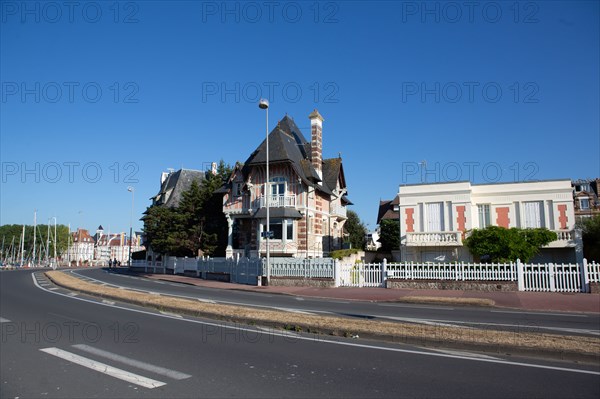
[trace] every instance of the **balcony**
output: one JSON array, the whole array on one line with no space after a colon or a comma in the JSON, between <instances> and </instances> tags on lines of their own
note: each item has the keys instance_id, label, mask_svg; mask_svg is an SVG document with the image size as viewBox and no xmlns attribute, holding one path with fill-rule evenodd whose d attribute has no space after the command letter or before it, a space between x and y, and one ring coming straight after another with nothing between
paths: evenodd
<instances>
[{"instance_id":1,"label":"balcony","mask_svg":"<svg viewBox=\"0 0 600 399\"><path fill-rule=\"evenodd\" d=\"M296 197L293 195L270 195L269 198L269 203L270 207L296 207ZM266 201L264 196L259 197L259 208L266 207Z\"/></svg>"},{"instance_id":2,"label":"balcony","mask_svg":"<svg viewBox=\"0 0 600 399\"><path fill-rule=\"evenodd\" d=\"M462 246L462 231L452 231L450 232L410 232L406 233L406 246Z\"/></svg>"},{"instance_id":3,"label":"balcony","mask_svg":"<svg viewBox=\"0 0 600 399\"><path fill-rule=\"evenodd\" d=\"M554 241L545 246L547 248L555 248L576 247L576 238L574 230L552 230L558 235L557 240Z\"/></svg>"},{"instance_id":4,"label":"balcony","mask_svg":"<svg viewBox=\"0 0 600 399\"><path fill-rule=\"evenodd\" d=\"M347 209L345 206L337 205L332 205L331 208L331 212L330 212L332 216L336 216L339 218L343 219L347 218Z\"/></svg>"}]
</instances>

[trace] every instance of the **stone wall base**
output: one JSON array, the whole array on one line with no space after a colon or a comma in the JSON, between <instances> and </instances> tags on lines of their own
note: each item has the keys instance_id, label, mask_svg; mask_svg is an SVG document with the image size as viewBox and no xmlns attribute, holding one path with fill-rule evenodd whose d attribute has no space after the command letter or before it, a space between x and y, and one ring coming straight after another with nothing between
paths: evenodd
<instances>
[{"instance_id":1,"label":"stone wall base","mask_svg":"<svg viewBox=\"0 0 600 399\"><path fill-rule=\"evenodd\" d=\"M595 294L600 294L600 283L598 282L591 282L589 283L590 293Z\"/></svg>"},{"instance_id":2,"label":"stone wall base","mask_svg":"<svg viewBox=\"0 0 600 399\"><path fill-rule=\"evenodd\" d=\"M518 291L518 287L517 282L507 281L465 281L443 280L410 280L388 279L386 283L386 288L420 289L454 290L485 291L489 292L494 291Z\"/></svg>"},{"instance_id":3,"label":"stone wall base","mask_svg":"<svg viewBox=\"0 0 600 399\"><path fill-rule=\"evenodd\" d=\"M325 278L314 278L292 277L270 277L270 285L273 286L301 287L308 287L327 288L335 286L335 282L333 279Z\"/></svg>"}]
</instances>

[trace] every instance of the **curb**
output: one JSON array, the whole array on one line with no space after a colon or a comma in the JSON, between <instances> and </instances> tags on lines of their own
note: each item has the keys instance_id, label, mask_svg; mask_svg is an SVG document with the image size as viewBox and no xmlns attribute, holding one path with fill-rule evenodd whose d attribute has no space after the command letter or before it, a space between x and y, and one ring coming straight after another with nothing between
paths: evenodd
<instances>
[{"instance_id":1,"label":"curb","mask_svg":"<svg viewBox=\"0 0 600 399\"><path fill-rule=\"evenodd\" d=\"M507 345L476 343L465 340L443 340L427 336L402 336L364 331L341 331L337 328L330 328L316 327L308 323L298 322L292 326L286 325L277 320L263 320L258 322L254 319L249 317L236 317L224 316L217 313L205 311L193 311L175 306L160 306L133 298L125 299L115 295L103 295L82 289L71 288L66 284L62 285L50 276L46 275L54 284L72 291L78 292L95 297L115 300L161 311L221 321L231 323L249 325L258 325L276 329L289 330L293 328L296 332L313 333L317 336L334 336L338 337L351 336L355 333L360 334L360 338L395 343L420 346L433 349L437 348L467 350L494 354L532 357L552 360L571 361L595 364L600 363L600 353L590 354L543 348L531 348ZM165 299L171 296L160 294Z\"/></svg>"}]
</instances>

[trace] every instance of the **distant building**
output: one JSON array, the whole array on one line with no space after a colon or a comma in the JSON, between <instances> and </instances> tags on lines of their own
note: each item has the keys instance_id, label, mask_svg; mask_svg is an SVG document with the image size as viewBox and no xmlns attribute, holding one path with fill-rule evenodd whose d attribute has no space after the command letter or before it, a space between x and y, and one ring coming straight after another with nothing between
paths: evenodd
<instances>
[{"instance_id":1,"label":"distant building","mask_svg":"<svg viewBox=\"0 0 600 399\"><path fill-rule=\"evenodd\" d=\"M161 173L160 190L156 195L150 198L152 201L152 205L166 206L172 208L177 207L181 199L181 194L189 189L193 181L196 181L200 186L204 178L205 172L197 170L185 169L181 169L177 171L170 170L170 171Z\"/></svg>"},{"instance_id":2,"label":"distant building","mask_svg":"<svg viewBox=\"0 0 600 399\"><path fill-rule=\"evenodd\" d=\"M375 231L367 233L366 237L366 247L365 245L366 250L371 251L376 251L381 247L381 243L379 241L379 233L378 231Z\"/></svg>"},{"instance_id":3,"label":"distant building","mask_svg":"<svg viewBox=\"0 0 600 399\"><path fill-rule=\"evenodd\" d=\"M576 221L580 221L600 215L600 201L599 197L600 179L596 178L597 179L582 179L574 181L571 183L573 190L574 209Z\"/></svg>"},{"instance_id":4,"label":"distant building","mask_svg":"<svg viewBox=\"0 0 600 399\"><path fill-rule=\"evenodd\" d=\"M71 233L71 244L67 251L67 258L78 263L89 262L94 259L94 253L95 243L94 238L90 235L88 230L79 228L76 231Z\"/></svg>"},{"instance_id":5,"label":"distant building","mask_svg":"<svg viewBox=\"0 0 600 399\"><path fill-rule=\"evenodd\" d=\"M122 265L126 265L129 258L130 242L131 240L131 253L145 249L141 242L141 233L137 232L133 232L133 241L124 232L118 233L111 233L105 234L102 226L99 226L95 236L95 253L94 260L106 263L110 260L117 259Z\"/></svg>"},{"instance_id":6,"label":"distant building","mask_svg":"<svg viewBox=\"0 0 600 399\"><path fill-rule=\"evenodd\" d=\"M384 212L390 218L398 217L400 221L400 235L401 241L399 258L404 261L429 261L436 262L459 261L472 261L473 257L462 242L470 229L492 226L528 228L544 227L557 233L558 239L541 249L535 261L544 262L570 262L581 261L582 253L581 238L575 230L575 216L572 196L571 183L568 179L532 182L484 184L472 184L468 182L405 185L400 186L398 194L390 204L399 215Z\"/></svg>"},{"instance_id":7,"label":"distant building","mask_svg":"<svg viewBox=\"0 0 600 399\"><path fill-rule=\"evenodd\" d=\"M150 198L153 206L162 206L171 208L175 208L179 205L183 193L189 190L194 181L201 185L205 177L206 172L198 170L182 169L176 171L172 170L161 173L159 193ZM146 260L157 260L162 259L161 254L155 254L149 244L146 248ZM211 169L216 173L216 165L214 162ZM145 211L141 219L143 222L148 211ZM140 233L140 240L142 235Z\"/></svg>"}]
</instances>

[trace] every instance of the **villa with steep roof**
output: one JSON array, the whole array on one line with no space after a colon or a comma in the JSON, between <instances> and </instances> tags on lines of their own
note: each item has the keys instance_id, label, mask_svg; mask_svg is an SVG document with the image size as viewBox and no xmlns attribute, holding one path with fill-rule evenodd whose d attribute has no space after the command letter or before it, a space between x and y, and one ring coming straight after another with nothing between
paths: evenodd
<instances>
[{"instance_id":1,"label":"villa with steep roof","mask_svg":"<svg viewBox=\"0 0 600 399\"><path fill-rule=\"evenodd\" d=\"M270 226L273 236L270 240L270 256L291 257L322 257L334 250L341 248L344 238L344 224L347 219L347 206L352 204L347 197L347 189L341 157L323 160L322 147L322 124L324 120L316 109L309 116L311 127L311 142L307 141L292 118L286 115L269 134L269 171L270 189L266 190L266 139L255 149L244 163L236 165L229 180L221 190L223 197L223 209L229 226L227 257L239 256L257 257L266 255L266 239L262 238L262 232L266 231L266 205L269 200Z\"/></svg>"}]
</instances>

